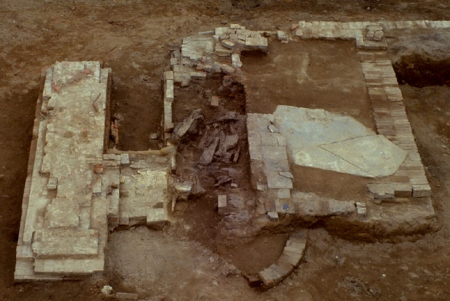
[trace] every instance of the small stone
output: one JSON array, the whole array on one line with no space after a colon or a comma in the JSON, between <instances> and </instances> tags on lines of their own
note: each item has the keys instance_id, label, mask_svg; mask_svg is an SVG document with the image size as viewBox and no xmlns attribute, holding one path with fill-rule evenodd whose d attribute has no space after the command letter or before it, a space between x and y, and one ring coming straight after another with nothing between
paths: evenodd
<instances>
[{"instance_id":1,"label":"small stone","mask_svg":"<svg viewBox=\"0 0 450 301\"><path fill-rule=\"evenodd\" d=\"M150 134L150 139L153 140L157 140L158 138L158 134L157 133L154 133Z\"/></svg>"},{"instance_id":2,"label":"small stone","mask_svg":"<svg viewBox=\"0 0 450 301\"><path fill-rule=\"evenodd\" d=\"M229 75L234 73L235 71L236 70L232 67L226 64L222 64L220 67L221 71L226 74Z\"/></svg>"},{"instance_id":3,"label":"small stone","mask_svg":"<svg viewBox=\"0 0 450 301\"><path fill-rule=\"evenodd\" d=\"M282 31L277 31L277 36L278 40L283 42L284 41L288 41L288 37L286 33Z\"/></svg>"},{"instance_id":4,"label":"small stone","mask_svg":"<svg viewBox=\"0 0 450 301\"><path fill-rule=\"evenodd\" d=\"M257 275L252 275L244 274L244 276L247 280L250 287L258 287L262 285L262 281L260 277Z\"/></svg>"},{"instance_id":5,"label":"small stone","mask_svg":"<svg viewBox=\"0 0 450 301\"><path fill-rule=\"evenodd\" d=\"M225 210L226 210L227 206L227 196L225 195L218 195L218 211L219 215L223 215Z\"/></svg>"},{"instance_id":6,"label":"small stone","mask_svg":"<svg viewBox=\"0 0 450 301\"><path fill-rule=\"evenodd\" d=\"M101 290L102 294L106 296L111 296L113 291L113 288L111 286L107 285L105 285Z\"/></svg>"},{"instance_id":7,"label":"small stone","mask_svg":"<svg viewBox=\"0 0 450 301\"><path fill-rule=\"evenodd\" d=\"M241 62L239 54L232 54L232 66L237 69L241 67L242 67L242 62Z\"/></svg>"},{"instance_id":8,"label":"small stone","mask_svg":"<svg viewBox=\"0 0 450 301\"><path fill-rule=\"evenodd\" d=\"M229 40L222 40L221 43L222 46L228 49L232 49L235 45L236 44Z\"/></svg>"},{"instance_id":9,"label":"small stone","mask_svg":"<svg viewBox=\"0 0 450 301\"><path fill-rule=\"evenodd\" d=\"M356 202L357 210L358 215L365 216L367 211L365 203L361 202Z\"/></svg>"},{"instance_id":10,"label":"small stone","mask_svg":"<svg viewBox=\"0 0 450 301\"><path fill-rule=\"evenodd\" d=\"M227 263L225 263L222 268L221 270L221 274L226 277L230 275L238 274L239 272L239 271L234 265Z\"/></svg>"},{"instance_id":11,"label":"small stone","mask_svg":"<svg viewBox=\"0 0 450 301\"><path fill-rule=\"evenodd\" d=\"M381 199L381 200L385 199L389 199L394 197L394 185L390 183L369 183L367 186L369 190L374 196L377 199Z\"/></svg>"},{"instance_id":12,"label":"small stone","mask_svg":"<svg viewBox=\"0 0 450 301\"><path fill-rule=\"evenodd\" d=\"M178 200L182 200L186 201L188 198L192 190L192 183L188 182L179 182L175 183L174 187L176 191L177 197Z\"/></svg>"},{"instance_id":13,"label":"small stone","mask_svg":"<svg viewBox=\"0 0 450 301\"><path fill-rule=\"evenodd\" d=\"M219 97L217 96L212 96L211 99L211 106L214 107L218 107L219 105Z\"/></svg>"},{"instance_id":14,"label":"small stone","mask_svg":"<svg viewBox=\"0 0 450 301\"><path fill-rule=\"evenodd\" d=\"M259 183L257 183L257 190L259 191L263 191L267 189L267 186L263 184Z\"/></svg>"},{"instance_id":15,"label":"small stone","mask_svg":"<svg viewBox=\"0 0 450 301\"><path fill-rule=\"evenodd\" d=\"M201 109L197 109L197 110L192 111L192 113L175 127L173 131L175 137L177 138L181 138L190 133L194 134L198 132L197 131L198 121L204 120L204 116L202 114Z\"/></svg>"},{"instance_id":16,"label":"small stone","mask_svg":"<svg viewBox=\"0 0 450 301\"><path fill-rule=\"evenodd\" d=\"M213 65L207 64L204 65L204 70L209 73L210 71L211 73L213 69L212 66Z\"/></svg>"},{"instance_id":17,"label":"small stone","mask_svg":"<svg viewBox=\"0 0 450 301\"><path fill-rule=\"evenodd\" d=\"M126 166L130 165L130 161L129 154L124 153L126 154L121 154L121 164L125 166Z\"/></svg>"},{"instance_id":18,"label":"small stone","mask_svg":"<svg viewBox=\"0 0 450 301\"><path fill-rule=\"evenodd\" d=\"M268 216L270 220L274 221L278 221L279 219L278 213L274 211L271 211L267 213Z\"/></svg>"}]
</instances>

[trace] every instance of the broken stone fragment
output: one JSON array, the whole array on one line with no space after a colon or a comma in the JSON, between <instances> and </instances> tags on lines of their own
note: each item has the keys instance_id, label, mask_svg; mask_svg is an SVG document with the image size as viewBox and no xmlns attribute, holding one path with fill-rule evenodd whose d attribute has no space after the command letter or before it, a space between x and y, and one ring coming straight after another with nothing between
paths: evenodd
<instances>
[{"instance_id":1,"label":"broken stone fragment","mask_svg":"<svg viewBox=\"0 0 450 301\"><path fill-rule=\"evenodd\" d=\"M176 182L174 186L176 192L177 198L177 200L187 201L192 189L192 183L188 182Z\"/></svg>"},{"instance_id":2,"label":"broken stone fragment","mask_svg":"<svg viewBox=\"0 0 450 301\"><path fill-rule=\"evenodd\" d=\"M242 63L240 59L240 55L238 54L232 54L232 64L233 68L237 69L241 67L242 67Z\"/></svg>"},{"instance_id":3,"label":"broken stone fragment","mask_svg":"<svg viewBox=\"0 0 450 301\"><path fill-rule=\"evenodd\" d=\"M232 67L226 64L222 64L220 67L221 71L226 74L229 75L233 74L235 71L236 70Z\"/></svg>"},{"instance_id":4,"label":"broken stone fragment","mask_svg":"<svg viewBox=\"0 0 450 301\"><path fill-rule=\"evenodd\" d=\"M203 165L207 165L211 163L213 159L219 143L219 138L217 137L215 137L211 143L205 148L200 158L199 163Z\"/></svg>"},{"instance_id":5,"label":"broken stone fragment","mask_svg":"<svg viewBox=\"0 0 450 301\"><path fill-rule=\"evenodd\" d=\"M222 144L222 149L225 153L226 152L230 150L233 149L237 146L239 138L237 134L233 135L226 135L224 140Z\"/></svg>"},{"instance_id":6,"label":"broken stone fragment","mask_svg":"<svg viewBox=\"0 0 450 301\"><path fill-rule=\"evenodd\" d=\"M106 296L111 296L113 292L113 288L111 286L107 285L105 285L101 290L102 294Z\"/></svg>"},{"instance_id":7,"label":"broken stone fragment","mask_svg":"<svg viewBox=\"0 0 450 301\"><path fill-rule=\"evenodd\" d=\"M202 186L199 179L197 175L193 175L195 176L191 177L192 186L191 193L194 196L198 196L204 194L206 191Z\"/></svg>"},{"instance_id":8,"label":"broken stone fragment","mask_svg":"<svg viewBox=\"0 0 450 301\"><path fill-rule=\"evenodd\" d=\"M181 122L177 124L173 131L174 137L179 139L183 137L187 134L190 133L194 134L197 132L197 128L198 120L203 120L204 117L201 112L201 108L193 111L190 115Z\"/></svg>"},{"instance_id":9,"label":"broken stone fragment","mask_svg":"<svg viewBox=\"0 0 450 301\"><path fill-rule=\"evenodd\" d=\"M239 161L240 153L240 147L238 147L234 154L233 159L233 163L235 163L235 164Z\"/></svg>"},{"instance_id":10,"label":"broken stone fragment","mask_svg":"<svg viewBox=\"0 0 450 301\"><path fill-rule=\"evenodd\" d=\"M227 111L224 115L215 119L214 119L213 123L220 122L226 122L237 121L239 116L236 112Z\"/></svg>"},{"instance_id":11,"label":"broken stone fragment","mask_svg":"<svg viewBox=\"0 0 450 301\"><path fill-rule=\"evenodd\" d=\"M280 175L287 178L293 179L293 175L289 172L279 172L279 176Z\"/></svg>"},{"instance_id":12,"label":"broken stone fragment","mask_svg":"<svg viewBox=\"0 0 450 301\"><path fill-rule=\"evenodd\" d=\"M236 44L229 40L222 40L221 43L222 46L228 49L232 49L235 45Z\"/></svg>"},{"instance_id":13,"label":"broken stone fragment","mask_svg":"<svg viewBox=\"0 0 450 301\"><path fill-rule=\"evenodd\" d=\"M213 71L213 69L212 65L208 64L205 64L204 66L204 70L209 73Z\"/></svg>"},{"instance_id":14,"label":"broken stone fragment","mask_svg":"<svg viewBox=\"0 0 450 301\"><path fill-rule=\"evenodd\" d=\"M391 183L372 183L367 185L369 191L373 194L376 199L387 199L394 198L394 185Z\"/></svg>"},{"instance_id":15,"label":"broken stone fragment","mask_svg":"<svg viewBox=\"0 0 450 301\"><path fill-rule=\"evenodd\" d=\"M217 183L213 186L218 187L219 187L223 185L231 182L232 181L231 177L227 176L220 176L218 177L217 178Z\"/></svg>"},{"instance_id":16,"label":"broken stone fragment","mask_svg":"<svg viewBox=\"0 0 450 301\"><path fill-rule=\"evenodd\" d=\"M225 195L218 195L218 211L219 215L223 215L224 214L227 207L227 196Z\"/></svg>"},{"instance_id":17,"label":"broken stone fragment","mask_svg":"<svg viewBox=\"0 0 450 301\"><path fill-rule=\"evenodd\" d=\"M363 216L365 216L367 211L366 206L366 204L362 202L356 202L357 211L358 215Z\"/></svg>"},{"instance_id":18,"label":"broken stone fragment","mask_svg":"<svg viewBox=\"0 0 450 301\"><path fill-rule=\"evenodd\" d=\"M288 35L283 31L277 31L277 37L279 41L283 42L287 42L289 39Z\"/></svg>"},{"instance_id":19,"label":"broken stone fragment","mask_svg":"<svg viewBox=\"0 0 450 301\"><path fill-rule=\"evenodd\" d=\"M216 73L220 73L221 71L221 64L217 62L214 62L212 66L212 71Z\"/></svg>"},{"instance_id":20,"label":"broken stone fragment","mask_svg":"<svg viewBox=\"0 0 450 301\"><path fill-rule=\"evenodd\" d=\"M219 97L217 96L212 96L211 99L211 106L214 107L218 107L219 105Z\"/></svg>"},{"instance_id":21,"label":"broken stone fragment","mask_svg":"<svg viewBox=\"0 0 450 301\"><path fill-rule=\"evenodd\" d=\"M273 211L269 212L267 214L270 220L273 221L278 221L279 219L278 213Z\"/></svg>"}]
</instances>

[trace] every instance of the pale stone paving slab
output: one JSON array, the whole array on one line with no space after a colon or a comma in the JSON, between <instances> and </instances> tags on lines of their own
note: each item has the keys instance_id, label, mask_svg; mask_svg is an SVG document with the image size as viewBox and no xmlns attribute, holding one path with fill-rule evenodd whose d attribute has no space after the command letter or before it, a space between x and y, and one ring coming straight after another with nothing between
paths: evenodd
<instances>
[{"instance_id":1,"label":"pale stone paving slab","mask_svg":"<svg viewBox=\"0 0 450 301\"><path fill-rule=\"evenodd\" d=\"M170 201L169 187L170 157L161 155L152 155L144 156L130 155L131 166L122 168L120 179L120 193L119 224L124 225L131 225L140 223L150 225L162 225L168 222L169 201Z\"/></svg>"},{"instance_id":2,"label":"pale stone paving slab","mask_svg":"<svg viewBox=\"0 0 450 301\"><path fill-rule=\"evenodd\" d=\"M298 165L318 168L368 177L381 177L393 174L398 168L405 158L406 153L394 144L383 137L378 136L356 120L348 116L333 113L320 109L310 109L287 106L278 106L274 114L274 123L279 129L281 134L286 138L288 152L293 162Z\"/></svg>"}]
</instances>

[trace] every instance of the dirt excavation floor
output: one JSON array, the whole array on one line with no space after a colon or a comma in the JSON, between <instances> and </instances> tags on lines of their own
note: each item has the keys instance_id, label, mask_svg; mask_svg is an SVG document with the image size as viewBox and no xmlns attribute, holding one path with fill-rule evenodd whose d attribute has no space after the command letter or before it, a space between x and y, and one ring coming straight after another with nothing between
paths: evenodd
<instances>
[{"instance_id":1,"label":"dirt excavation floor","mask_svg":"<svg viewBox=\"0 0 450 301\"><path fill-rule=\"evenodd\" d=\"M78 281L14 283L14 270L23 196L36 102L42 70L58 61L101 61L112 70L111 116L120 126L118 149L126 150L160 149L163 140L150 138L151 134L160 132L163 110L161 78L170 58L169 53L182 43L182 38L236 22L251 30L289 30L291 24L303 20L327 21L434 20L450 20L450 5L444 1L348 0L335 1L315 0L245 0L168 1L120 0L102 1L2 0L0 4L0 252L0 300L106 300L100 289L105 285L111 285L115 291L137 293L142 300L436 300L450 300L450 73L450 29L391 32L387 38L389 46L388 53L394 64L408 116L433 194L432 199L438 220L425 231L412 235L367 241L355 240L353 233L339 233L319 223L309 230L308 247L299 268L279 285L266 291L253 288L235 267L246 273L255 273L266 267L279 257L288 238L286 232L260 233L253 241L236 249L216 242L221 217L216 212L217 195L231 187L232 183L215 186L224 176L213 179L202 176L212 170L199 168L199 180L210 193L188 202L179 202L173 214L174 222L162 231L142 227L120 228L109 234L105 277L95 276ZM259 97L261 103L247 102L240 86L234 86L228 91L219 90L222 77L183 89L175 88L175 97L192 100L188 105L174 102L174 122L182 121L196 108L201 108L206 120L215 120L215 111L205 104L214 92L226 101L225 109L239 113L272 113L279 104L328 109L332 112L344 112L374 131L375 127L362 73L357 65L357 52L354 41L327 42L303 40L285 45L273 40L269 45L274 49L265 56L242 54L243 70L256 76L246 84L248 91ZM366 179L345 174L332 177L335 181L321 182L323 170L297 166L291 173L302 180L293 184L305 191L313 191L324 197L333 197L339 200L355 199L365 196ZM248 185L249 159L242 156L234 167L224 165L245 193ZM178 152L180 161L199 155L191 144ZM289 80L283 81L264 73L284 73ZM248 153L247 145L241 141L239 145L242 153ZM306 63L310 71L308 77L300 72ZM275 98L283 88L286 94L283 99ZM233 125L227 125L226 131L233 131ZM256 86L257 81L269 84ZM300 177L307 171L309 178ZM300 102L295 98L302 93Z\"/></svg>"}]
</instances>

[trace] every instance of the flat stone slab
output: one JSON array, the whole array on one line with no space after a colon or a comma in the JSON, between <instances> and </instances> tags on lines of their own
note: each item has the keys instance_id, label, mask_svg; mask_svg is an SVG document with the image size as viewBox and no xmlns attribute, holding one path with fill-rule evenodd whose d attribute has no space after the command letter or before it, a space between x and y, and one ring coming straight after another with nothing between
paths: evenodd
<instances>
[{"instance_id":1,"label":"flat stone slab","mask_svg":"<svg viewBox=\"0 0 450 301\"><path fill-rule=\"evenodd\" d=\"M344 215L348 215L352 214L356 212L356 205L354 201L339 201L334 199L321 197L313 193L306 193L298 191L294 191L292 194L292 203L294 208L295 214L306 217L309 216L320 217L333 216Z\"/></svg>"},{"instance_id":2,"label":"flat stone slab","mask_svg":"<svg viewBox=\"0 0 450 301\"><path fill-rule=\"evenodd\" d=\"M68 256L77 257L90 256L97 255L99 247L98 240L98 231L91 229L82 230L74 229L46 229L42 230L36 231L34 235L34 241L32 245L33 252L35 253L37 258L47 258Z\"/></svg>"},{"instance_id":3,"label":"flat stone slab","mask_svg":"<svg viewBox=\"0 0 450 301\"><path fill-rule=\"evenodd\" d=\"M383 136L376 134L351 117L328 112L321 109L310 109L287 106L278 106L274 114L274 123L286 139L288 153L291 157L293 162L298 165L312 167L344 173L373 178L388 176L395 173L406 157L406 152L391 142Z\"/></svg>"},{"instance_id":4,"label":"flat stone slab","mask_svg":"<svg viewBox=\"0 0 450 301\"><path fill-rule=\"evenodd\" d=\"M130 156L131 163L130 167L123 167L121 171L120 182L120 220L119 224L126 225L142 223L148 225L168 222L168 207L169 199L168 195L169 161L169 156L148 155L150 156Z\"/></svg>"},{"instance_id":5,"label":"flat stone slab","mask_svg":"<svg viewBox=\"0 0 450 301\"><path fill-rule=\"evenodd\" d=\"M323 145L320 147L361 170L361 175L365 174L370 177L379 177L388 176L394 174L406 157L406 152L401 149L384 137L380 135L368 136L341 141L330 144Z\"/></svg>"}]
</instances>

